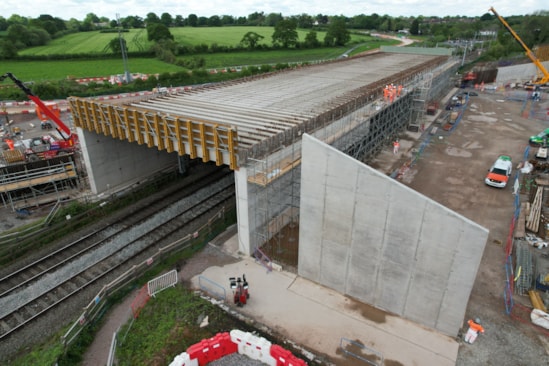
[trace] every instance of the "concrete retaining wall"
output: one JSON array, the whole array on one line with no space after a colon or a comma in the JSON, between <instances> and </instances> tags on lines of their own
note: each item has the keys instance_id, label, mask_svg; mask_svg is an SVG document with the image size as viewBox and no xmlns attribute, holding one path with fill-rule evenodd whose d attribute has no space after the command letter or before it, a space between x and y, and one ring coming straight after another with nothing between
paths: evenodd
<instances>
[{"instance_id":1,"label":"concrete retaining wall","mask_svg":"<svg viewBox=\"0 0 549 366\"><path fill-rule=\"evenodd\" d=\"M302 140L302 167L299 252L298 271L299 275L379 308L432 328L454 337L459 331L488 236L488 230L358 161L305 134Z\"/></svg>"},{"instance_id":2,"label":"concrete retaining wall","mask_svg":"<svg viewBox=\"0 0 549 366\"><path fill-rule=\"evenodd\" d=\"M89 177L91 192L97 194L135 183L150 176L154 173L178 164L177 154L151 149L146 146L119 140L110 137L79 129L80 143L86 168Z\"/></svg>"}]
</instances>

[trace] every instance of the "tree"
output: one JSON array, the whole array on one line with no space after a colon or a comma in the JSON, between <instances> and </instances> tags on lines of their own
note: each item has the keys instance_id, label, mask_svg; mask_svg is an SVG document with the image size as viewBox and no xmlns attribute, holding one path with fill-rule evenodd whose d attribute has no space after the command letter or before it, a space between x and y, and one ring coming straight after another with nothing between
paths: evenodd
<instances>
[{"instance_id":1,"label":"tree","mask_svg":"<svg viewBox=\"0 0 549 366\"><path fill-rule=\"evenodd\" d=\"M488 13L484 13L480 18L480 21L489 21L493 20L495 16L494 17L491 13L487 12Z\"/></svg>"},{"instance_id":2,"label":"tree","mask_svg":"<svg viewBox=\"0 0 549 366\"><path fill-rule=\"evenodd\" d=\"M248 25L255 26L260 26L264 25L265 20L265 16L263 12L255 12L253 13L248 15Z\"/></svg>"},{"instance_id":3,"label":"tree","mask_svg":"<svg viewBox=\"0 0 549 366\"><path fill-rule=\"evenodd\" d=\"M259 41L260 41L265 37L255 32L247 32L243 37L240 43L246 47L250 48L248 49L253 49L257 47Z\"/></svg>"},{"instance_id":4,"label":"tree","mask_svg":"<svg viewBox=\"0 0 549 366\"><path fill-rule=\"evenodd\" d=\"M96 14L92 13L88 13L84 19L83 21L86 22L93 23L91 24L98 23L99 23L100 19L99 18Z\"/></svg>"},{"instance_id":5,"label":"tree","mask_svg":"<svg viewBox=\"0 0 549 366\"><path fill-rule=\"evenodd\" d=\"M318 23L319 24L323 25L328 24L329 19L327 15L326 15L319 14L315 16L315 18Z\"/></svg>"},{"instance_id":6,"label":"tree","mask_svg":"<svg viewBox=\"0 0 549 366\"><path fill-rule=\"evenodd\" d=\"M277 23L275 27L275 30L272 36L273 43L276 44L281 43L284 48L296 45L298 40L297 25L296 21L293 19L288 19L286 20L282 20Z\"/></svg>"},{"instance_id":7,"label":"tree","mask_svg":"<svg viewBox=\"0 0 549 366\"><path fill-rule=\"evenodd\" d=\"M149 12L146 16L145 21L147 25L147 26L152 23L161 23L160 18L153 12Z\"/></svg>"},{"instance_id":8,"label":"tree","mask_svg":"<svg viewBox=\"0 0 549 366\"><path fill-rule=\"evenodd\" d=\"M163 24L167 27L171 27L172 26L174 22L172 17L169 13L165 12L161 14L160 21Z\"/></svg>"},{"instance_id":9,"label":"tree","mask_svg":"<svg viewBox=\"0 0 549 366\"><path fill-rule=\"evenodd\" d=\"M203 16L202 16L198 18L198 26L200 27L207 26L208 24L208 18Z\"/></svg>"},{"instance_id":10,"label":"tree","mask_svg":"<svg viewBox=\"0 0 549 366\"><path fill-rule=\"evenodd\" d=\"M185 23L182 15L176 15L175 19L174 20L174 25L177 27L183 27Z\"/></svg>"},{"instance_id":11,"label":"tree","mask_svg":"<svg viewBox=\"0 0 549 366\"><path fill-rule=\"evenodd\" d=\"M331 19L328 30L324 39L324 43L329 46L344 46L348 42L349 42L351 37L350 33L346 28L345 19L342 17L335 17Z\"/></svg>"},{"instance_id":12,"label":"tree","mask_svg":"<svg viewBox=\"0 0 549 366\"><path fill-rule=\"evenodd\" d=\"M19 24L13 24L8 27L6 34L6 39L10 41L17 49L21 49L30 45L28 43L32 37L31 32L25 25Z\"/></svg>"},{"instance_id":13,"label":"tree","mask_svg":"<svg viewBox=\"0 0 549 366\"><path fill-rule=\"evenodd\" d=\"M232 25L236 23L236 21L234 17L229 15L224 15L221 17L221 21L222 25Z\"/></svg>"},{"instance_id":14,"label":"tree","mask_svg":"<svg viewBox=\"0 0 549 366\"><path fill-rule=\"evenodd\" d=\"M9 59L13 58L17 56L17 49L13 43L11 41L7 40L0 39L0 59Z\"/></svg>"},{"instance_id":15,"label":"tree","mask_svg":"<svg viewBox=\"0 0 549 366\"><path fill-rule=\"evenodd\" d=\"M126 50L127 50L127 46L126 41L124 38L115 37L117 38L114 38L109 41L109 47L114 54L120 54L122 53L121 42L123 43Z\"/></svg>"},{"instance_id":16,"label":"tree","mask_svg":"<svg viewBox=\"0 0 549 366\"><path fill-rule=\"evenodd\" d=\"M306 34L304 42L304 46L308 48L315 48L320 46L320 41L318 40L316 31L312 30Z\"/></svg>"},{"instance_id":17,"label":"tree","mask_svg":"<svg viewBox=\"0 0 549 366\"><path fill-rule=\"evenodd\" d=\"M151 41L159 42L159 41L168 39L173 40L174 38L169 29L164 25L160 23L153 23L147 25L148 40Z\"/></svg>"},{"instance_id":18,"label":"tree","mask_svg":"<svg viewBox=\"0 0 549 366\"><path fill-rule=\"evenodd\" d=\"M219 27L223 24L221 24L221 19L219 16L215 15L213 16L211 16L208 20L208 26L211 27Z\"/></svg>"},{"instance_id":19,"label":"tree","mask_svg":"<svg viewBox=\"0 0 549 366\"><path fill-rule=\"evenodd\" d=\"M419 20L420 19L416 18L412 21L410 29L410 34L414 35L418 35L419 33Z\"/></svg>"},{"instance_id":20,"label":"tree","mask_svg":"<svg viewBox=\"0 0 549 366\"><path fill-rule=\"evenodd\" d=\"M295 19L296 19L298 28L301 28L308 29L312 28L314 24L314 20L310 15L303 13L303 14L296 16Z\"/></svg>"},{"instance_id":21,"label":"tree","mask_svg":"<svg viewBox=\"0 0 549 366\"><path fill-rule=\"evenodd\" d=\"M274 26L279 22L283 20L283 17L281 13L270 13L266 16L265 21L265 25L268 26Z\"/></svg>"},{"instance_id":22,"label":"tree","mask_svg":"<svg viewBox=\"0 0 549 366\"><path fill-rule=\"evenodd\" d=\"M198 18L196 14L189 14L189 15L187 19L187 24L192 27L197 27L198 23Z\"/></svg>"},{"instance_id":23,"label":"tree","mask_svg":"<svg viewBox=\"0 0 549 366\"><path fill-rule=\"evenodd\" d=\"M6 31L9 25L8 21L4 18L4 17L0 16L0 31Z\"/></svg>"}]
</instances>

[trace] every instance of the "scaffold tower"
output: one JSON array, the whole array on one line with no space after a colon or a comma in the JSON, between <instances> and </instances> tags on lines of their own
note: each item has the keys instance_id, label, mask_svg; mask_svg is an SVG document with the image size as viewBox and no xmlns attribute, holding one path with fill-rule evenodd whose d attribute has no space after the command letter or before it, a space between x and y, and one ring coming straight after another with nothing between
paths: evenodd
<instances>
[{"instance_id":1,"label":"scaffold tower","mask_svg":"<svg viewBox=\"0 0 549 366\"><path fill-rule=\"evenodd\" d=\"M412 109L410 115L410 119L408 129L412 131L417 131L422 130L425 125L424 116L427 107L429 95L433 79L433 74L431 73L419 74L414 84L412 91L413 102L411 106Z\"/></svg>"}]
</instances>

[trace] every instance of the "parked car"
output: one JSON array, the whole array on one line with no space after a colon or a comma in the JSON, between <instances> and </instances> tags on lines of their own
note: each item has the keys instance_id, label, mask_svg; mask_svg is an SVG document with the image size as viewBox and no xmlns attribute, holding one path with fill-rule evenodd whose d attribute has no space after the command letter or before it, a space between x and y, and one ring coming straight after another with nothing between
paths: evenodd
<instances>
[{"instance_id":1,"label":"parked car","mask_svg":"<svg viewBox=\"0 0 549 366\"><path fill-rule=\"evenodd\" d=\"M539 134L532 136L529 138L529 142L530 146L536 147L546 145L548 141L549 137L549 128L547 128L539 133Z\"/></svg>"},{"instance_id":2,"label":"parked car","mask_svg":"<svg viewBox=\"0 0 549 366\"><path fill-rule=\"evenodd\" d=\"M498 188L503 188L506 186L510 176L512 172L512 161L510 157L506 155L500 155L493 165L491 167L485 179L485 183L490 186Z\"/></svg>"}]
</instances>

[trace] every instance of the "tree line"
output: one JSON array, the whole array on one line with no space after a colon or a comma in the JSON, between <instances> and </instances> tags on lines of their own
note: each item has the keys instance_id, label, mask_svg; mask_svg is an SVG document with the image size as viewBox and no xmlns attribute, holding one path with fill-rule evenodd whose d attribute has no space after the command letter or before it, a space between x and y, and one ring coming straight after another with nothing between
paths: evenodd
<instances>
[{"instance_id":1,"label":"tree line","mask_svg":"<svg viewBox=\"0 0 549 366\"><path fill-rule=\"evenodd\" d=\"M147 28L149 40L173 40L168 28L177 27L267 26L276 28L273 34L273 44L286 48L298 46L313 47L325 45L343 45L350 39L348 31L359 30L385 32L406 31L413 36L421 36L426 46L439 46L451 39L470 40L480 38L482 34L496 34L494 46L491 57L495 59L523 50L490 12L477 17L454 16L438 17L393 17L374 13L369 15L361 14L353 17L303 14L284 17L281 13L254 12L245 17L236 17L228 15L206 17L190 14L186 17L164 13L159 16L152 11L143 18L135 15L117 19L101 17L89 12L83 20L72 19L66 20L50 15L41 15L35 19L13 14L8 18L0 17L0 58L8 59L16 57L19 50L34 46L47 45L50 40L70 33L103 30ZM533 14L504 17L525 43L531 48L537 45L549 43L549 11L540 11ZM242 41L246 47L253 48L258 43L257 34L246 34ZM295 29L311 29L304 42L297 42ZM323 40L316 39L317 30L327 30L330 34Z\"/></svg>"}]
</instances>

